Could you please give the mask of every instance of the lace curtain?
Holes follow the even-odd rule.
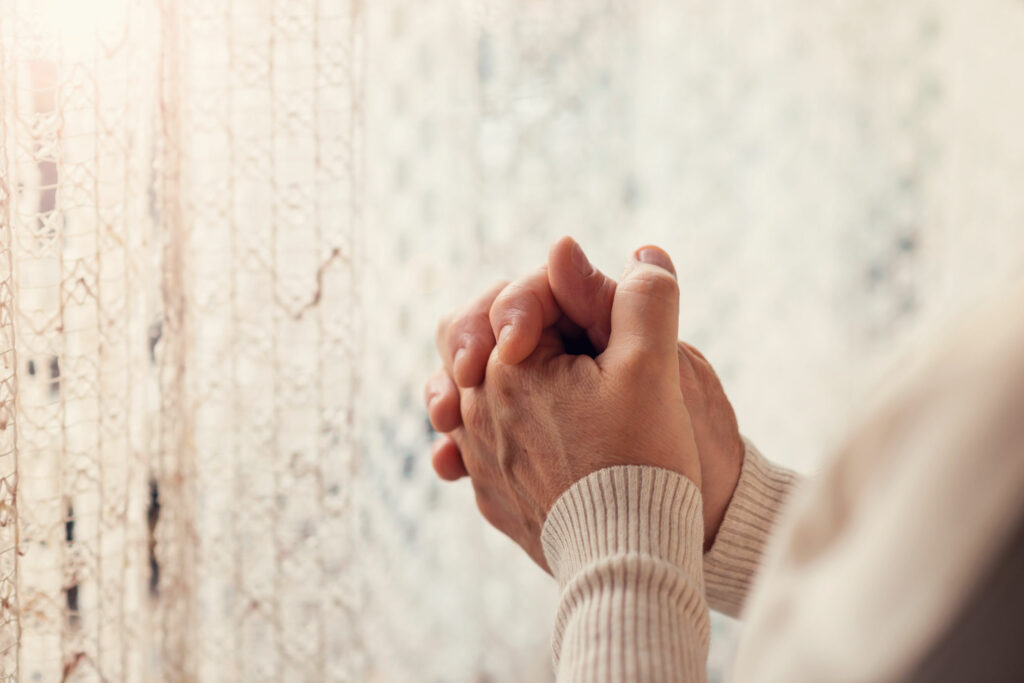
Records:
[[[0,681],[514,681],[550,679],[549,633],[556,595],[550,580],[477,516],[467,485],[441,485],[430,472],[422,384],[434,364],[431,333],[437,316],[499,278],[539,265],[554,238],[571,233],[613,274],[633,247],[655,241],[674,254],[684,291],[680,333],[705,351],[721,374],[746,431],[774,460],[810,470],[842,433],[852,407],[896,349],[929,336],[939,321],[1023,273],[1024,81],[1024,4],[1016,0],[728,3],[657,0],[416,0],[0,0]],[[725,676],[735,625],[716,616],[710,676]]]

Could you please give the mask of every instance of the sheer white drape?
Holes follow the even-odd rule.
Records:
[[[496,280],[538,265],[554,237],[574,233],[604,269],[615,272],[631,248],[654,241],[674,254],[684,292],[681,334],[704,350],[722,374],[745,429],[773,459],[812,468],[841,430],[852,400],[903,341],[926,338],[936,322],[1021,273],[1024,247],[1024,85],[1024,5],[1014,0],[877,2],[783,0],[770,5],[680,1],[217,0],[0,0],[0,680],[447,680],[546,680],[554,587],[513,547],[477,517],[468,487],[436,483],[425,456],[431,435],[421,404],[422,382],[433,366],[432,335],[436,317]],[[725,670],[731,624],[720,619],[710,667],[714,678]]]
[[[360,678],[354,614],[360,606],[354,528],[355,403],[361,342],[354,260],[359,219],[362,16],[350,3],[57,2],[3,4],[3,229],[4,421],[3,668],[11,680],[331,680]]]

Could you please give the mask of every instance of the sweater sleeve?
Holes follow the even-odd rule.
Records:
[[[704,556],[703,570],[709,607],[735,618],[741,612],[752,582],[760,564],[765,544],[774,526],[780,510],[800,478],[793,472],[769,462],[748,439],[744,439],[745,455],[740,477],[712,547]]]
[[[652,467],[620,466],[601,470],[575,483],[554,503],[541,532],[545,556],[561,590],[553,639],[553,654],[559,682],[602,682],[638,680],[654,683],[673,681],[705,682],[710,627],[701,567],[703,530],[701,494],[694,484],[679,473]]]

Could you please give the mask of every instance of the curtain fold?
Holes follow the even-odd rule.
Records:
[[[349,2],[230,3],[109,1],[87,4],[58,1],[49,3],[13,2],[2,5],[3,149],[3,353],[6,363],[3,475],[0,648],[4,680],[361,680],[354,622],[361,598],[355,584],[352,500],[360,319],[357,296],[360,8]]]

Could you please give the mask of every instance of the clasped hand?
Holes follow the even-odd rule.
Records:
[[[710,545],[737,480],[743,451],[734,416],[715,375],[700,353],[676,340],[680,294],[672,263],[662,250],[648,246],[633,254],[618,285],[593,268],[574,241],[564,237],[551,248],[548,264],[528,277],[494,288],[462,313],[442,320],[436,338],[444,366],[428,381],[426,395],[431,422],[443,435],[434,446],[433,465],[443,479],[471,478],[480,511],[489,522],[521,545],[540,566],[548,570],[539,538],[548,511],[564,491],[592,472],[615,465],[648,465],[679,472],[705,491],[706,546]]]

